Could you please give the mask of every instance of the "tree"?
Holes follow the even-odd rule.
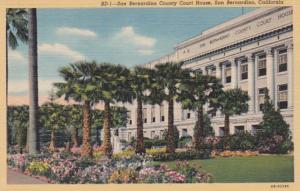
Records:
[[[8,47],[9,47],[14,50],[15,49],[19,46],[19,41],[24,42],[22,43],[27,43],[28,39],[28,14],[26,10],[27,9],[18,9],[8,8],[6,12],[6,98],[8,94]],[[7,101],[6,99],[6,103],[7,105]]]
[[[179,88],[180,92],[177,100],[181,102],[183,108],[191,110],[196,111],[197,115],[197,121],[194,130],[194,135],[195,149],[200,150],[203,143],[204,137],[206,136],[204,126],[205,128],[204,117],[204,111],[203,106],[208,103],[210,99],[216,98],[216,97],[222,90],[222,85],[220,81],[216,78],[212,76],[203,75],[201,71],[193,71],[190,79],[184,79],[181,84]]]
[[[277,111],[274,107],[274,105],[270,100],[270,98],[268,93],[268,89],[265,89],[265,95],[263,107],[262,111],[263,113],[263,120],[259,125],[262,131],[258,133],[259,148],[262,152],[277,153],[285,153],[290,149],[291,149],[293,144],[291,140],[292,139],[290,135],[289,125],[285,122],[282,115],[281,114],[279,108]]]
[[[13,137],[12,143],[16,142],[19,146],[19,152],[22,153],[23,151],[24,146],[25,148],[27,137],[27,131],[29,123],[29,109],[28,105],[23,105],[21,106],[9,106],[8,109],[8,125],[9,127],[14,129],[12,137]]]
[[[114,65],[107,63],[103,63],[99,65],[99,71],[97,75],[97,100],[104,102],[104,116],[103,127],[104,135],[103,146],[105,155],[110,158],[112,155],[111,134],[110,130],[112,125],[111,118],[111,104],[119,102],[131,102],[132,94],[130,88],[130,83],[128,79],[130,72],[128,69],[120,65]]]
[[[100,138],[100,129],[102,129],[103,125],[103,113],[104,115],[103,111],[97,109],[93,109],[92,111],[91,120],[92,118],[91,122],[92,120],[92,126],[91,124],[92,129],[96,129],[96,142],[97,146],[100,146],[101,143]]]
[[[60,105],[53,102],[47,102],[40,107],[40,120],[43,125],[43,127],[47,128],[51,130],[51,137],[49,147],[50,152],[55,150],[55,144],[56,140],[55,139],[55,135],[58,130],[61,130],[66,128],[66,124],[69,119],[65,112],[64,107],[63,105]]]
[[[143,134],[143,115],[142,117],[143,109],[143,104],[147,99],[146,91],[149,90],[150,81],[149,80],[149,75],[151,71],[151,70],[145,68],[139,67],[135,67],[131,74],[130,78],[131,82],[131,86],[133,93],[133,99],[136,99],[137,105],[137,117],[136,121],[137,125],[136,130],[137,128],[137,138],[135,150],[136,153],[145,153],[144,139]]]
[[[183,63],[166,62],[168,63],[156,65],[154,74],[151,78],[151,83],[150,81],[151,86],[150,95],[149,95],[151,102],[160,104],[164,101],[168,101],[168,139],[167,137],[168,142],[166,152],[169,153],[175,153],[174,134],[174,102],[178,94],[178,87],[183,79],[188,79],[190,76],[190,69],[182,69]]]
[[[78,135],[78,131],[81,127],[82,128],[83,115],[82,110],[82,106],[77,104],[71,104],[73,105],[68,105],[64,107],[64,111],[67,115],[68,116],[67,125],[70,129],[71,133],[71,143],[73,147],[77,147],[79,146]]]
[[[215,108],[219,108],[224,115],[224,136],[225,138],[224,140],[225,148],[228,144],[230,122],[230,121],[229,117],[233,115],[239,115],[248,111],[248,105],[249,97],[247,92],[242,90],[238,88],[234,89],[227,90],[219,94],[219,97],[218,97],[216,102],[212,101]]]
[[[97,75],[99,72],[97,65],[95,61],[90,62],[80,61],[82,62],[77,62],[70,65],[66,67],[62,67],[59,71],[61,77],[63,78],[64,82],[54,83],[54,85],[57,89],[56,93],[58,97],[64,96],[65,101],[71,98],[77,102],[81,102],[83,103],[82,107],[83,111],[83,143],[81,151],[81,156],[85,156],[90,157],[92,156],[92,150],[90,142],[90,111],[93,104],[97,103],[98,85]]]
[[[36,10],[37,9],[33,8],[28,10],[28,42],[29,48],[28,46],[29,54],[28,53],[29,61],[29,118],[28,141],[28,149],[30,154],[35,154],[39,152],[39,137],[38,114],[38,76],[37,43],[37,21]]]

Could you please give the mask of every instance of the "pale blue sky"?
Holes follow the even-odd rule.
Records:
[[[150,61],[172,52],[173,48],[175,44],[198,34],[202,31],[236,17],[242,14],[242,8],[193,8],[129,9],[38,9],[38,38],[39,54],[38,58],[40,95],[47,95],[51,87],[51,83],[55,81],[59,81],[58,70],[61,67],[78,60],[95,60],[99,62],[107,62],[125,65],[129,67]],[[9,50],[9,96],[26,96],[28,92],[27,73],[27,45],[22,45],[14,51]],[[245,13],[254,10],[253,8],[245,8]]]

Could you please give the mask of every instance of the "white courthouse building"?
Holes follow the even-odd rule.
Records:
[[[269,88],[270,96],[277,109],[279,107],[285,120],[290,126],[293,133],[293,23],[293,11],[292,7],[277,7],[275,8],[260,8],[202,32],[201,34],[184,41],[176,45],[172,53],[156,60],[145,64],[145,67],[153,67],[157,64],[174,61],[175,62],[183,61],[185,67],[195,70],[201,70],[206,74],[215,76],[221,79],[225,90],[238,87],[248,92],[250,98],[249,105],[249,112],[245,114],[230,117],[230,134],[234,133],[238,131],[248,131],[254,134],[258,129],[258,125],[262,120],[262,114],[260,107],[264,100],[264,88]],[[162,137],[163,130],[167,129],[168,108],[167,102],[160,105],[143,105],[144,136],[149,138]],[[181,136],[187,134],[192,136],[194,127],[196,120],[195,112],[182,109],[180,103],[175,103],[174,110],[174,122],[178,129]],[[132,137],[136,137],[136,103],[131,104],[125,104],[129,111],[129,120],[126,128],[121,128],[119,132],[120,139],[130,140]],[[216,116],[210,117],[216,136],[223,136],[224,116],[218,112]],[[206,111],[209,106],[205,106]]]

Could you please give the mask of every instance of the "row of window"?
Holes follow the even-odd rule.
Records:
[[[277,105],[279,109],[287,109],[288,107],[288,84],[283,84],[276,86],[278,87],[277,94]],[[261,110],[262,112],[264,101],[266,87],[262,88],[259,88],[258,91],[258,98],[260,112]]]
[[[282,49],[278,51],[277,62],[277,71],[278,73],[287,71],[287,49]],[[258,56],[257,65],[257,76],[259,77],[267,75],[266,60],[266,54],[261,54],[263,55]],[[247,59],[243,59],[240,66],[240,80],[244,80],[248,79],[248,66]],[[231,83],[231,65],[232,64],[228,63],[225,65],[224,72],[224,82],[227,83]],[[215,76],[216,74],[216,69],[214,68],[212,68],[210,72],[210,75]]]
[[[235,126],[234,129],[234,133],[238,133],[245,132],[245,126],[241,125],[239,126]],[[251,133],[254,134],[258,133],[259,132],[263,130],[257,125],[252,125]],[[219,136],[222,136],[220,137],[224,136],[224,127],[219,127]]]

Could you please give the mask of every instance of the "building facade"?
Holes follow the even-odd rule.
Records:
[[[154,61],[145,64],[145,67],[153,68],[157,64],[168,62],[184,62],[184,67],[190,68],[194,70],[201,70],[204,74],[215,76],[221,79],[224,89],[237,88],[247,91],[250,98],[249,103],[249,109],[248,113],[230,117],[230,133],[232,134],[238,131],[247,131],[254,133],[259,130],[258,125],[262,120],[262,116],[261,107],[264,100],[264,89],[268,87],[270,96],[276,108],[280,108],[282,114],[293,132],[293,11],[292,7],[277,7],[275,8],[261,8],[249,13],[202,32],[201,34],[175,45],[174,50],[172,53]],[[160,105],[143,105],[144,136],[151,138],[161,138],[164,131],[167,127],[167,102]],[[193,135],[193,130],[196,120],[195,112],[182,109],[180,103],[176,103],[174,107],[174,122],[179,131],[180,135]],[[131,104],[125,104],[129,111],[128,116],[128,123],[126,128],[120,128],[119,135],[121,139],[128,140],[136,136],[136,103]],[[224,116],[218,111],[215,116],[211,117],[211,120],[216,136],[223,136]],[[208,110],[208,106],[205,106],[205,110]]]

